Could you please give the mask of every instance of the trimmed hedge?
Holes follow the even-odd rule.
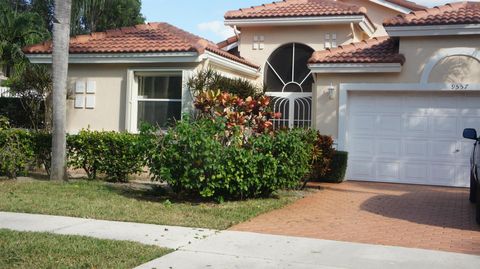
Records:
[[[96,179],[99,173],[106,175],[107,180],[117,182],[128,182],[128,175],[141,173],[145,160],[145,153],[139,136],[134,134],[113,132],[82,130],[76,135],[69,136],[67,140],[68,154],[68,161],[69,167],[77,169],[84,169],[89,179]]]
[[[9,129],[0,131],[0,176],[5,176],[9,178],[15,178],[19,176],[26,175],[30,166],[34,163],[34,153],[32,149],[32,134],[23,130]]]
[[[330,166],[330,171],[324,176],[319,178],[319,181],[324,182],[336,183],[340,183],[344,181],[346,173],[348,161],[348,152],[340,151],[336,151],[334,155],[333,156]]]

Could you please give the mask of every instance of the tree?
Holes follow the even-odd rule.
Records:
[[[51,123],[51,113],[50,109],[51,105],[52,80],[50,72],[46,66],[31,64],[27,64],[23,70],[17,73],[7,81],[7,85],[10,89],[10,92],[18,96],[23,109],[30,123],[30,128],[37,130],[44,128],[50,131]]]
[[[141,0],[73,0],[72,13],[72,20],[71,31],[72,35],[83,34],[128,26],[144,23],[145,19],[141,13]]]
[[[52,155],[51,180],[59,181],[66,180],[66,104],[67,92],[66,88],[67,84],[68,59],[69,53],[70,24],[72,0],[55,0],[55,5],[53,31],[53,57],[52,61],[53,81],[53,121],[52,144]]]
[[[42,20],[38,14],[30,12],[16,12],[8,4],[0,4],[0,26],[0,65],[5,65],[7,77],[11,75],[13,70],[22,68],[26,61],[22,48],[27,45],[37,43],[48,37],[48,32],[42,25]]]

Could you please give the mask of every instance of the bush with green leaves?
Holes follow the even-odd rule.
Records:
[[[305,139],[305,132],[300,130],[288,131],[281,132],[276,135],[270,134],[259,134],[250,136],[246,144],[240,131],[233,134],[239,139],[232,138],[230,133],[227,140],[225,134],[226,128],[222,118],[214,119],[200,119],[196,121],[182,120],[164,136],[158,140],[156,150],[149,165],[154,180],[167,182],[175,192],[200,197],[218,200],[229,199],[242,199],[267,196],[280,189],[287,188],[295,188],[301,185],[301,180],[310,172],[311,156],[313,144],[308,144]]]
[[[348,161],[348,152],[340,151],[336,151],[333,156],[330,166],[329,172],[328,172],[323,176],[319,178],[319,181],[324,182],[336,183],[340,183],[344,181],[347,169]]]
[[[18,177],[16,176],[25,175],[28,171],[29,167],[34,163],[34,154],[32,148],[32,135],[27,131],[14,129],[0,130],[0,176],[5,176],[12,179]]]
[[[10,123],[8,118],[4,116],[0,116],[0,131],[2,131],[10,128]]]
[[[68,162],[70,167],[77,169],[84,169],[89,179],[96,179],[98,174],[105,174],[108,181],[120,182],[124,182],[128,181],[128,176],[132,174],[138,174],[143,170],[143,166],[145,162],[145,155],[141,140],[139,136],[134,134],[113,132],[81,130],[77,135],[70,135],[67,140],[68,148]]]
[[[32,150],[35,157],[36,165],[40,167],[43,166],[47,174],[50,175],[51,162],[52,156],[52,136],[50,133],[42,131],[31,132],[32,140]]]

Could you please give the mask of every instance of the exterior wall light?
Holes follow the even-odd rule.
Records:
[[[330,100],[334,100],[336,96],[336,88],[333,84],[332,82],[331,84],[328,88],[328,95]]]

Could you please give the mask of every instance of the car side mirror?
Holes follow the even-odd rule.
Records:
[[[465,129],[463,133],[463,137],[466,139],[476,140],[476,141],[478,140],[478,136],[476,130],[471,128],[466,128],[468,129]]]

